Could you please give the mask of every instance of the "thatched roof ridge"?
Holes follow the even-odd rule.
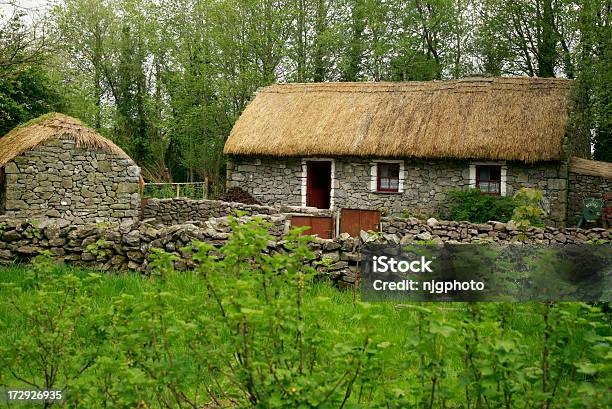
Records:
[[[15,157],[23,153],[32,149],[50,139],[65,136],[74,140],[77,147],[90,147],[128,158],[130,158],[123,150],[91,128],[88,127],[78,120],[72,117],[59,113],[50,113],[41,116],[15,128],[0,139],[0,167],[4,165]]]
[[[600,161],[590,160],[577,157],[571,157],[569,170],[570,172],[579,174],[604,177],[608,179],[612,179],[612,163]]]
[[[279,84],[260,89],[236,123],[225,146],[224,153],[236,155],[288,156],[353,156],[451,158],[478,158],[500,160],[519,160],[527,162],[560,159],[569,113],[569,90],[571,81],[565,79],[521,78],[490,78],[474,77],[460,80],[388,83],[345,83]]]

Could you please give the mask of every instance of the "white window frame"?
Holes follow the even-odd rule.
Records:
[[[307,200],[307,162],[320,161],[324,161],[331,162],[331,178],[330,201],[330,210],[334,208],[334,203],[335,189],[338,188],[338,182],[335,176],[335,160],[332,158],[315,158],[301,158],[301,169],[302,169],[300,178],[301,180],[301,206],[306,208]]]
[[[403,160],[384,160],[375,160],[370,163],[370,173],[371,177],[370,182],[370,191],[374,193],[387,194],[395,194],[404,192],[404,188],[405,174],[404,169],[405,169]],[[381,163],[386,163],[399,164],[399,177],[398,190],[397,192],[387,191],[379,191],[377,188],[377,178],[378,164]]]
[[[476,188],[476,165],[485,166],[501,166],[500,179],[500,196],[507,196],[507,171],[508,167],[505,161],[480,161],[478,162],[470,162],[469,167],[469,186],[472,188]]]

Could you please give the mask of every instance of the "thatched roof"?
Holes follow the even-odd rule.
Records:
[[[592,160],[585,159],[577,157],[571,157],[570,164],[570,172],[586,175],[597,176],[603,177],[608,179],[612,179],[612,163]]]
[[[15,128],[0,139],[0,167],[5,165],[9,161],[22,153],[30,150],[50,139],[65,136],[74,139],[77,147],[92,148],[119,155],[128,158],[130,157],[120,148],[94,130],[88,127],[78,120],[69,116],[59,113],[49,113],[28,122]]]
[[[225,154],[244,155],[297,156],[340,156],[414,157],[435,158],[482,158],[504,160],[519,160],[528,162],[559,159],[568,118],[570,80],[533,78],[468,78],[460,80],[392,83],[349,83],[283,84],[273,85],[260,90],[235,124],[224,148]]]

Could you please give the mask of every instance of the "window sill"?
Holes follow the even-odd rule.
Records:
[[[390,195],[397,194],[401,194],[404,192],[400,191],[382,191],[374,190],[376,191],[371,191],[371,193],[382,194],[392,194]]]

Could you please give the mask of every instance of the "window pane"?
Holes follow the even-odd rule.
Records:
[[[486,193],[493,193],[495,194],[500,193],[500,184],[499,182],[491,181],[481,181],[478,186],[481,192]]]
[[[492,166],[490,167],[489,168],[490,174],[490,178],[488,179],[493,180],[500,181],[501,179],[501,166]]]
[[[399,175],[400,165],[397,163],[378,163],[377,166],[378,174],[377,172],[378,183],[378,187],[380,190],[395,191],[399,191]]]
[[[389,167],[390,171],[389,169],[390,177],[393,178],[398,179],[399,177],[399,171],[400,167],[399,164],[390,164]]]
[[[478,169],[478,175],[480,180],[489,180],[490,178],[490,172],[489,167],[485,166],[479,166]]]
[[[501,181],[501,166],[482,166],[478,165],[477,168],[478,179],[486,181],[490,180],[497,181]]]
[[[380,175],[381,179],[383,177],[388,177],[389,173],[389,170],[387,165],[385,164],[379,164]]]

